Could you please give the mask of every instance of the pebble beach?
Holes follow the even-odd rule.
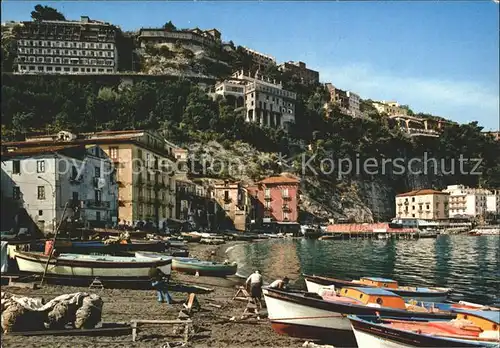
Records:
[[[212,289],[212,292],[196,295],[201,306],[200,310],[192,313],[193,327],[189,334],[188,347],[301,347],[305,341],[274,333],[264,313],[260,320],[253,318],[239,321],[247,302],[232,300],[242,280],[237,277],[220,278],[212,277],[198,277],[172,272],[172,282],[195,285]],[[108,323],[128,323],[135,319],[175,320],[188,296],[187,293],[170,292],[175,302],[173,305],[157,303],[155,290],[106,289],[91,291],[86,287],[79,287],[55,285],[45,285],[41,288],[33,290],[3,286],[1,291],[32,297],[42,297],[47,301],[61,294],[80,292],[94,292],[100,295],[104,301],[102,321]],[[176,342],[182,342],[182,334],[179,329],[171,325],[144,326],[139,330],[136,342],[132,342],[131,334],[113,337],[99,336],[27,336],[2,335],[2,347],[148,347],[161,347],[176,346]],[[208,260],[214,252],[217,259],[222,261],[225,257],[225,251],[232,243],[227,243],[219,246],[196,244],[189,244],[190,256]]]

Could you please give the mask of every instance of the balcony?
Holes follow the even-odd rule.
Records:
[[[110,202],[108,201],[101,201],[91,200],[87,200],[86,202],[86,206],[87,208],[96,209],[109,209],[110,207]]]
[[[272,200],[272,198],[270,194],[269,195],[265,195],[264,198],[267,202],[268,201]]]
[[[69,199],[68,202],[68,207],[72,209],[79,208],[81,208],[83,205],[83,201],[76,199]]]
[[[265,206],[264,209],[264,211],[268,212],[272,212],[273,210],[274,209],[270,206]]]
[[[285,212],[291,212],[291,208],[287,205],[283,205],[282,210]]]
[[[282,197],[283,200],[285,201],[289,201],[291,200],[291,196],[287,194],[283,194]]]

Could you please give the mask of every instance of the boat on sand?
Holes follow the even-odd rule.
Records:
[[[408,300],[424,301],[429,302],[445,302],[451,290],[450,288],[434,287],[424,287],[400,286],[395,280],[383,278],[371,277],[363,277],[359,280],[345,280],[334,278],[324,277],[304,274],[306,285],[308,291],[317,293],[321,287],[333,285],[338,289],[351,286],[358,287],[377,287],[386,289]]]
[[[359,348],[418,347],[498,347],[500,342],[499,330],[500,320],[499,311],[459,311],[454,319],[447,321],[399,319],[383,318],[376,316],[348,316]]]
[[[69,254],[61,254],[56,256],[51,257],[48,265],[46,274],[54,276],[77,278],[95,278],[97,277],[107,279],[149,279],[149,270],[154,267],[161,269],[164,274],[171,274],[172,258],[147,258],[93,255]],[[49,257],[42,253],[15,251],[14,255],[20,271],[39,274],[43,274]]]
[[[204,261],[193,258],[182,258],[174,258],[172,262],[172,269],[176,271],[191,274],[197,274],[201,276],[217,276],[222,277],[236,274],[237,269],[237,265],[235,262],[231,263],[220,263],[208,261]]]

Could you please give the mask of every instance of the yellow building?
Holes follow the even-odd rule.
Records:
[[[240,183],[218,180],[213,183],[212,190],[212,198],[216,203],[216,207],[217,223],[219,227],[226,228],[233,228],[240,231],[244,231],[246,228],[247,219],[250,207],[249,202],[249,198],[246,190]]]
[[[132,224],[136,221],[140,220],[158,223],[170,218],[175,218],[176,195],[175,178],[177,170],[176,159],[174,155],[178,147],[167,141],[161,136],[150,131],[140,130],[128,130],[124,131],[107,131],[92,133],[74,134],[62,131],[54,135],[37,136],[27,138],[25,143],[78,143],[98,145],[102,148],[115,164],[117,182],[119,186],[118,217],[122,223],[126,222]]]
[[[449,202],[449,193],[428,189],[424,189],[420,190],[417,190],[397,195],[395,199],[396,203],[396,214],[397,218],[405,219],[411,219],[436,220],[447,219],[449,216],[448,206]]]
[[[398,103],[394,101],[377,101],[372,103],[372,104],[378,112],[379,113],[384,113],[388,115],[389,116],[406,116],[408,113],[408,109],[404,107],[403,107]]]

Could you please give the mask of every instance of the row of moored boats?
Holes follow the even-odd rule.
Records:
[[[264,296],[270,321],[275,331],[292,336],[338,343],[350,346],[356,345],[361,348],[426,347],[499,347],[499,326],[500,312],[498,308],[463,301],[455,303],[447,300],[452,289],[436,287],[421,287],[401,286],[395,281],[391,279],[367,277],[350,281],[304,274],[308,292],[302,292],[264,288]]]

